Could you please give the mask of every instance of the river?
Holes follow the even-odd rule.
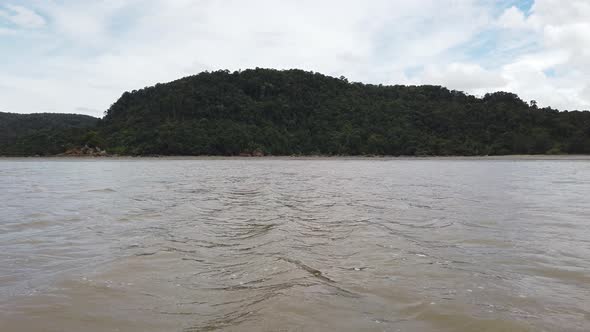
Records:
[[[0,331],[491,331],[590,331],[590,159],[561,157],[550,160],[530,158],[451,158],[447,159],[359,158],[242,158],[0,159]]]

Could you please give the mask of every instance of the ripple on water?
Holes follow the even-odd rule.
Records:
[[[590,180],[589,163],[560,161],[519,162],[456,160],[266,160],[138,160],[130,161],[106,161],[46,162],[18,164],[0,161],[0,199],[6,203],[0,222],[0,330],[171,331],[241,330],[440,331],[562,331],[585,331],[590,324],[589,258],[589,235],[585,230],[590,187],[575,184]],[[36,187],[16,186],[14,178],[25,183],[35,183]]]

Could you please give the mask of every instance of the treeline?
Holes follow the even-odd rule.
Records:
[[[273,155],[476,155],[590,153],[590,111],[559,112],[551,108],[538,108],[533,100],[527,103],[512,93],[498,92],[479,98],[438,86],[384,86],[349,82],[344,78],[334,78],[317,73],[295,70],[254,69],[235,72],[224,71],[206,72],[168,83],[124,93],[105,113],[104,117],[90,130],[68,129],[64,142],[55,137],[47,150],[54,152],[69,144],[98,145],[112,153],[134,155],[235,155],[251,153]]]
[[[272,155],[363,155],[367,154],[390,155],[484,155],[570,153],[590,153],[590,112],[562,112],[549,108],[538,108],[535,102],[527,103],[512,93],[498,92],[479,98],[438,86],[388,86],[350,83],[344,78],[336,78],[299,70],[254,69],[237,72],[221,71],[207,72],[168,83],[124,93],[120,99],[110,107],[100,125],[99,131],[111,151],[124,154],[203,155],[235,155],[257,151]]]
[[[42,113],[32,114],[24,114],[6,113],[0,112],[0,155],[17,156],[48,155],[52,155],[61,153],[68,149],[85,144],[91,138],[89,135],[90,129],[95,127],[99,119],[85,115],[69,114]]]

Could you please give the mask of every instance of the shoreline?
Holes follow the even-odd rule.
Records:
[[[489,156],[361,156],[324,156],[320,155],[298,156],[152,156],[68,156],[62,156],[57,155],[53,156],[0,156],[0,160],[36,160],[40,159],[57,160],[136,160],[140,159],[159,160],[541,160],[569,160],[590,161],[590,155],[511,155]]]

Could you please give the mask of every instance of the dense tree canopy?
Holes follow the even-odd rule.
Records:
[[[50,155],[60,153],[69,148],[85,144],[90,128],[94,127],[99,119],[85,115],[48,113],[26,114],[4,113],[0,111],[0,155]]]
[[[274,155],[307,155],[312,154],[335,155],[489,155],[511,154],[590,153],[590,112],[562,112],[549,108],[538,108],[535,102],[526,103],[512,93],[498,92],[479,98],[438,86],[388,86],[350,83],[344,78],[335,78],[300,70],[255,69],[236,72],[223,71],[207,72],[135,91],[125,93],[106,111],[105,116],[89,134],[75,137],[70,143],[77,144],[85,139],[114,153],[137,155],[155,154],[168,155],[233,155],[256,152]],[[54,138],[52,153],[65,144]]]
[[[535,103],[528,104],[511,93],[499,92],[479,98],[438,86],[387,86],[350,83],[344,78],[333,78],[316,73],[294,70],[255,69],[237,72],[221,71],[203,73],[172,82],[125,93],[107,112],[99,128],[113,151],[130,154],[231,155],[259,150],[271,155],[313,154],[339,155],[379,154],[394,155],[478,155],[568,153],[590,153],[590,112],[560,112],[550,108],[538,109]]]

